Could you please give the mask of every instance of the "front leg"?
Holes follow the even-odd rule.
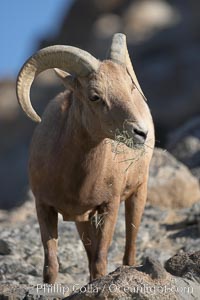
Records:
[[[109,247],[111,243],[116,223],[118,212],[120,202],[120,198],[118,197],[111,203],[107,204],[106,209],[102,210],[104,211],[99,211],[99,217],[96,222],[93,226],[95,230],[96,234],[96,243],[93,255],[92,254],[91,268],[90,270],[91,274],[90,278],[93,279],[99,278],[105,275],[107,271],[107,255]]]
[[[147,196],[147,181],[144,181],[146,182],[141,185],[140,185],[136,193],[132,194],[125,202],[125,208],[126,230],[126,240],[125,251],[123,260],[123,264],[125,265],[129,265],[130,266],[135,264],[136,250],[136,240],[138,231],[145,205]]]
[[[58,237],[57,228],[58,218],[58,214],[54,209],[54,208],[40,202],[36,200],[36,209],[38,218],[39,226],[40,224],[41,237],[44,249],[44,258],[43,279],[44,283],[53,284],[54,284],[58,273],[58,269],[59,267],[57,257],[57,241]]]

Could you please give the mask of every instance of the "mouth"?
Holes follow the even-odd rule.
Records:
[[[131,132],[131,134],[126,130],[120,131],[118,128],[115,133],[115,137],[114,139],[118,144],[125,145],[130,148],[132,149],[136,149],[144,147],[144,142],[145,144],[146,137],[144,138],[139,132],[139,134],[136,132]]]

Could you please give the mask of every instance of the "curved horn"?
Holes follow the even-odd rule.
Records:
[[[21,107],[26,114],[33,120],[37,122],[42,121],[33,108],[30,101],[30,89],[33,82],[36,77],[42,72],[48,69],[54,68],[58,68],[81,77],[88,76],[92,72],[97,70],[99,65],[99,61],[87,52],[82,50],[75,47],[59,45],[47,47],[39,51],[27,60],[21,69],[18,75],[17,82],[16,91],[18,100]]]
[[[145,97],[138,81],[131,62],[127,47],[126,38],[126,37],[124,34],[120,33],[115,33],[113,37],[112,42],[109,53],[109,59],[119,64],[126,65],[127,70],[131,77],[134,83],[141,94],[144,98],[146,101],[146,97]]]

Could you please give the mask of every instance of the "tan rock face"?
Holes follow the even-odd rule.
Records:
[[[171,155],[169,153],[157,148],[155,149],[150,168],[150,175],[148,189],[148,202],[154,205],[158,205],[162,207],[175,208],[181,208],[188,207],[200,199],[200,192],[199,183],[197,179],[191,173],[188,168],[178,161]]]

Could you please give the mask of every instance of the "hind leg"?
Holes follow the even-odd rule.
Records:
[[[44,258],[43,279],[44,283],[53,284],[55,283],[58,272],[59,267],[57,257],[57,240],[58,236],[57,232],[58,214],[53,208],[47,205],[42,203],[38,203],[38,201],[36,201],[36,208],[38,220],[40,226],[41,236],[42,241],[44,250]]]

